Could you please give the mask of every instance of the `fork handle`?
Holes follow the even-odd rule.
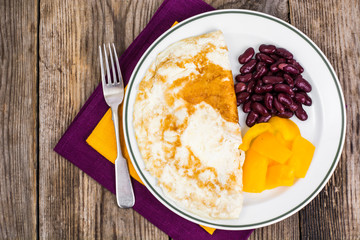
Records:
[[[127,164],[126,159],[122,157],[116,160],[115,163],[116,185],[116,191],[117,203],[120,208],[130,208],[134,206],[135,200],[132,187],[130,178]]]
[[[120,208],[129,208],[134,206],[135,200],[134,196],[131,182],[127,163],[126,159],[122,155],[120,141],[119,125],[118,112],[118,106],[116,107],[112,107],[112,117],[114,124],[116,138],[117,146],[117,157],[115,161],[115,167],[116,189],[116,193],[117,203]]]

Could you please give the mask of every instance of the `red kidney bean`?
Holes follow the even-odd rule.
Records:
[[[249,93],[252,93],[254,90],[255,85],[255,81],[253,80],[252,80],[248,83],[246,91]]]
[[[273,76],[275,74],[273,72],[269,71],[266,73],[266,76]]]
[[[294,93],[292,89],[291,89],[289,85],[285,84],[280,84],[282,83],[274,85],[274,91],[277,92],[281,92],[286,93],[290,95],[293,95]]]
[[[259,51],[263,53],[270,54],[275,52],[276,48],[274,45],[268,45],[262,44],[261,46],[260,44]]]
[[[264,66],[258,70],[254,75],[253,78],[256,79],[257,79],[263,76],[267,73],[268,70],[267,70],[266,66]]]
[[[283,77],[283,73],[284,75],[283,71],[280,71],[276,73],[275,76],[282,77]]]
[[[284,111],[283,113],[278,112],[276,115],[283,118],[290,118],[295,114],[291,111],[286,111],[288,110]]]
[[[298,77],[297,76],[294,83],[297,88],[302,90],[306,92],[310,92],[312,89],[312,88],[309,82],[302,78],[300,74]]]
[[[262,81],[266,84],[276,84],[281,83],[285,80],[281,77],[275,76],[264,76],[262,79]]]
[[[293,92],[298,92],[300,90],[296,87],[294,87],[292,88]]]
[[[249,99],[250,98],[250,94],[247,92],[242,92],[238,94],[237,95],[237,104],[239,105],[243,103]]]
[[[255,86],[254,91],[256,93],[261,93],[261,86]]]
[[[285,107],[280,103],[276,97],[274,97],[273,102],[273,104],[276,110],[280,113],[284,113],[285,109]]]
[[[277,61],[270,66],[270,71],[274,72],[278,72],[280,69],[278,67],[279,64],[284,63],[287,61],[283,58],[279,58]]]
[[[298,105],[298,109],[295,112],[295,114],[299,120],[304,121],[308,119],[308,116],[306,112],[302,107],[301,105]]]
[[[241,82],[240,82],[236,84],[235,87],[235,92],[238,93],[245,91],[247,86],[246,85],[245,83]]]
[[[304,104],[306,106],[311,106],[312,104],[312,98],[311,100],[310,96],[308,100],[307,98]]]
[[[252,73],[248,73],[244,75],[240,75],[240,74],[235,77],[235,80],[238,82],[245,82],[243,83],[248,82],[252,79]]]
[[[293,65],[298,69],[300,73],[303,73],[304,71],[303,67],[294,59],[290,59],[286,61],[288,62],[286,63],[289,63]]]
[[[293,102],[290,96],[286,94],[282,93],[279,93],[277,97],[278,101],[281,103],[286,106],[290,106]]]
[[[256,122],[259,116],[258,114],[253,111],[250,111],[246,119],[246,122],[247,126],[252,127]]]
[[[272,116],[271,115],[270,113],[269,115],[265,116],[261,116],[257,119],[257,123],[259,123],[268,122]]]
[[[254,59],[252,59],[249,61],[240,68],[240,72],[243,74],[246,74],[252,72],[256,65],[257,61]]]
[[[255,52],[253,48],[251,47],[246,50],[245,51],[244,53],[239,56],[238,60],[240,64],[244,64],[250,61],[250,60],[254,55]]]
[[[273,54],[268,55],[276,61],[281,57],[277,56],[279,55]]]
[[[258,81],[257,79],[256,86],[262,86],[263,84],[263,82],[260,78]]]
[[[298,69],[293,65],[289,64],[285,64],[287,65],[284,65],[282,70],[287,73],[294,74],[296,75],[300,73]]]
[[[273,97],[270,93],[266,93],[264,99],[264,103],[266,107],[270,110],[272,110],[273,102]]]
[[[262,68],[266,66],[266,63],[262,62],[258,62],[256,65],[256,71],[258,71]]]
[[[271,114],[274,115],[278,112],[275,108],[272,108],[270,111]]]
[[[253,110],[254,112],[259,114],[263,116],[267,116],[270,115],[267,109],[260,103],[256,102],[252,102],[251,105],[252,112]]]
[[[263,101],[264,99],[264,95],[256,94],[252,94],[254,95],[251,95],[250,99],[255,102]]]
[[[299,93],[295,93],[294,99],[297,103],[304,104],[306,100],[305,96],[303,94]]]
[[[277,99],[278,97],[279,102],[286,106],[286,107],[292,111],[294,111],[298,108],[297,104],[295,104],[289,95],[283,93],[279,93],[281,94],[278,94]]]
[[[255,56],[255,58],[259,61],[264,62],[268,64],[271,64],[275,62],[276,61],[269,56],[263,53],[257,53]]]
[[[270,92],[273,90],[273,85],[269,84],[265,84],[267,85],[260,86],[256,86],[254,89],[255,93],[261,94],[265,93]]]
[[[295,112],[297,110],[298,106],[298,103],[297,105],[294,101],[289,107],[289,109],[293,112]]]
[[[278,67],[280,70],[284,70],[282,69],[289,64],[286,63],[280,63],[279,65],[278,63]]]
[[[277,72],[281,69],[278,68],[278,64],[276,63],[275,63],[271,65],[269,69],[270,69],[271,72]]]
[[[243,110],[245,113],[249,113],[251,110],[251,101],[249,100],[245,102],[244,102],[243,106]]]
[[[283,48],[276,48],[275,53],[278,55],[287,59],[291,59],[293,58],[293,54],[291,53],[287,50]]]
[[[285,80],[285,81],[291,88],[294,87],[294,82],[293,78],[289,75],[285,73],[283,76]]]
[[[300,92],[298,93],[302,95],[306,98],[305,99],[304,105],[309,106],[313,105],[312,104],[312,100],[308,95],[306,92]]]
[[[296,63],[296,60],[294,59],[288,59],[287,58],[286,63],[293,64],[294,64],[295,61]]]

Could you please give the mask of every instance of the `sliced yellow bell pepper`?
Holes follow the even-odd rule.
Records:
[[[287,165],[281,164],[276,164],[278,165],[273,165],[268,167],[267,171],[266,184],[266,188],[268,189],[272,189],[281,186],[292,186],[294,181],[295,173],[294,168],[291,167]]]
[[[310,142],[301,136],[297,136],[294,141],[292,148],[293,154],[292,156],[287,163],[287,164],[295,169],[295,177],[299,178],[303,178],[305,177],[313,157],[315,149],[315,146]]]
[[[315,149],[314,145],[302,137],[299,129],[295,123],[288,119],[276,117],[272,117],[268,123],[263,123],[257,124],[250,128],[243,138],[243,143],[238,147],[246,152],[245,162],[243,168],[243,190],[246,192],[259,193],[266,189],[272,189],[281,186],[292,186],[294,182],[295,177],[300,178],[305,177],[311,162]]]
[[[286,162],[290,157],[292,153],[286,146],[282,145],[272,133],[268,132],[264,132],[256,138],[253,142],[251,146],[251,149],[253,149],[262,155],[277,162],[282,164]]]
[[[265,190],[267,168],[268,166],[268,159],[257,152],[251,148],[247,151],[245,161],[243,167],[243,188],[244,192],[259,193]]]
[[[268,123],[270,123],[272,126],[275,132],[280,132],[283,136],[286,141],[293,141],[295,138],[296,137],[300,135],[300,131],[297,125],[292,121],[288,119],[282,118],[275,116],[271,118]]]
[[[252,127],[247,131],[242,140],[242,144],[239,147],[240,150],[246,151],[248,150],[253,139],[260,135],[261,134],[267,131],[272,131],[271,129],[272,125],[268,123],[261,123],[257,124]]]
[[[282,133],[280,132],[274,132],[274,135],[281,144],[285,146],[290,150],[292,149],[292,141],[286,141],[284,138]]]

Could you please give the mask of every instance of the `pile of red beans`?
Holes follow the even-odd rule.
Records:
[[[237,105],[242,105],[243,110],[247,114],[246,124],[250,127],[257,123],[266,122],[274,115],[285,118],[290,118],[295,114],[298,119],[304,121],[309,117],[301,105],[311,106],[313,100],[306,94],[312,90],[310,83],[302,77],[303,67],[293,58],[293,54],[283,48],[278,48],[273,45],[268,45],[262,44],[259,48],[259,52],[255,54],[254,48],[249,47],[243,54],[239,56],[239,63],[243,64],[240,70],[240,74],[236,76],[235,90],[237,99]]]

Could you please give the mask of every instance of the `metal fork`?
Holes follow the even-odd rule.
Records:
[[[103,63],[102,50],[100,45],[99,47],[100,57],[101,73],[103,92],[106,103],[111,107],[112,114],[112,118],[114,125],[116,137],[117,149],[117,157],[115,161],[116,189],[117,204],[121,208],[129,208],[133,206],[135,202],[133,191],[130,179],[129,172],[126,160],[123,156],[121,151],[120,142],[119,129],[118,108],[123,100],[124,96],[124,88],[118,59],[116,51],[114,44],[112,44],[112,49],[109,43],[108,47],[110,55],[110,57],[112,71],[112,75],[111,77],[107,53],[105,43],[103,46],[104,50],[107,79],[107,83],[106,81],[104,68]],[[114,52],[115,57],[114,58],[112,52]],[[116,65],[116,70],[114,64],[114,60]]]

